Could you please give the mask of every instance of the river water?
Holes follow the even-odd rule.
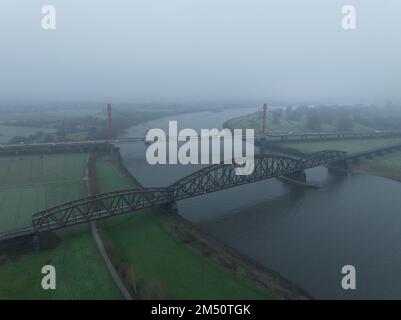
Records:
[[[381,177],[353,174],[343,174],[328,172],[326,168],[320,167],[307,170],[307,179],[320,185],[319,190],[293,190],[276,179],[272,179],[190,199],[179,202],[179,213],[206,232],[245,255],[274,270],[302,288],[314,297],[324,299],[401,298],[401,184]],[[146,146],[141,144],[120,145],[120,150],[126,166],[135,177],[145,186],[166,186],[199,168],[199,166],[165,165],[152,166],[147,164],[145,156]],[[181,115],[158,119],[130,128],[126,136],[141,136],[150,128],[161,128],[167,131],[168,120],[177,120],[179,129],[190,128],[197,130],[204,128],[221,128],[222,123],[228,119],[253,112],[257,109],[238,109],[219,112],[206,112]],[[356,268],[356,290],[343,290],[341,286],[341,267],[350,264]]]

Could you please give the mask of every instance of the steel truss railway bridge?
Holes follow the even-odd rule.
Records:
[[[363,157],[367,158],[396,150],[401,150],[401,144],[397,144],[350,155],[343,151],[331,150],[317,152],[307,157],[298,157],[285,154],[260,154],[255,157],[253,174],[247,175],[236,175],[237,164],[218,164],[205,167],[179,180],[168,187],[158,188],[133,189],[99,194],[69,202],[35,213],[32,217],[32,226],[8,233],[0,234],[0,242],[14,238],[37,234],[87,222],[103,219],[121,214],[159,206],[172,206],[177,201],[194,197],[255,182],[272,178],[291,176],[307,169],[324,165],[326,166],[344,164],[349,160],[355,161]]]

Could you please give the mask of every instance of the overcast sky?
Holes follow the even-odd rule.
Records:
[[[0,99],[47,100],[174,101],[273,99],[287,101],[368,102],[401,101],[401,0],[150,0],[0,0]],[[344,31],[341,27],[341,7],[346,4],[354,4],[357,9],[357,31]],[[53,31],[44,31],[41,27],[41,7],[46,4],[53,4],[57,11],[57,28]]]

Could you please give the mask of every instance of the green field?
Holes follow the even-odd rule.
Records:
[[[401,152],[394,152],[394,153],[383,155],[385,156],[376,157],[372,159],[364,159],[359,165],[354,165],[354,170],[358,171],[371,174],[380,176],[399,181],[401,181]]]
[[[56,233],[61,241],[56,247],[52,249],[18,255],[11,255],[6,252],[0,253],[0,299],[119,299],[121,296],[106,268],[97,248],[87,225],[82,225],[63,230]],[[0,157],[0,232],[30,225],[32,213],[52,205],[86,196],[86,183],[84,179],[85,167],[87,154],[56,154],[47,156]],[[41,267],[47,263],[55,266],[57,274],[57,289],[53,291],[46,291],[41,288]]]
[[[122,261],[133,269],[138,286],[138,293],[139,297],[145,291],[149,297],[149,288],[153,288],[154,294],[161,297],[171,299],[269,299],[274,297],[273,295],[256,287],[256,286],[215,264],[178,238],[166,223],[163,215],[149,210],[145,210],[137,213],[127,214],[104,221],[101,225],[103,238],[112,243],[115,251]],[[105,158],[97,159],[96,172],[98,187],[104,192],[119,189],[125,189],[135,187],[134,183],[128,178],[120,173],[118,169]]]
[[[50,250],[37,252],[16,257],[11,257],[11,261],[0,267],[0,299],[118,299],[122,298],[106,268],[88,228],[78,228],[74,227],[58,234],[62,241],[57,248]],[[41,268],[49,263],[56,268],[57,289],[48,291],[42,289],[41,284],[42,275]]]
[[[37,155],[18,157],[0,157],[0,233],[18,228],[26,227],[31,225],[31,217],[33,213],[69,200],[79,198],[86,194],[86,185],[84,181],[86,154],[57,154],[43,156]]]

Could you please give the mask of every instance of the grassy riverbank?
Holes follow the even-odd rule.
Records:
[[[135,286],[136,290],[133,294],[138,298],[160,297],[170,299],[268,299],[281,298],[278,294],[268,290],[245,277],[243,266],[239,264],[237,270],[223,267],[196,249],[191,244],[196,236],[184,223],[171,219],[171,215],[153,210],[145,210],[138,212],[124,215],[107,220],[101,223],[102,236],[115,259],[131,271],[131,289]],[[125,176],[109,158],[102,157],[96,160],[96,179],[97,187],[103,192],[119,189],[125,189],[135,187],[135,183],[129,177]],[[221,259],[225,255],[221,253]],[[135,280],[132,279],[133,273]]]
[[[401,182],[401,152],[396,152],[371,159],[365,159],[358,164],[357,165],[353,164],[353,169],[355,172],[374,175],[380,176]]]
[[[17,251],[8,249],[4,247],[0,247],[0,299],[119,299],[121,296],[106,268],[100,255],[87,225],[81,225],[56,232],[53,237],[48,238],[41,250],[37,252],[32,251],[32,245],[26,243]],[[23,227],[29,226],[31,222],[31,215],[35,212],[60,203],[86,196],[85,169],[87,154],[56,154],[52,155],[28,155],[20,157],[0,157],[0,225],[1,231],[7,231]],[[41,286],[42,275],[41,270],[46,263],[55,266],[57,274],[57,290],[44,291]]]

